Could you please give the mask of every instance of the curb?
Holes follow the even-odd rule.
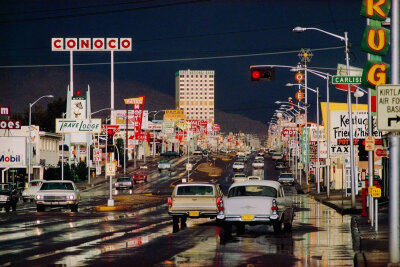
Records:
[[[95,206],[94,209],[96,211],[128,211],[132,209],[132,207],[130,206]]]

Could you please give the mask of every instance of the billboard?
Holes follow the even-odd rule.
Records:
[[[101,119],[56,119],[56,133],[62,134],[63,133],[101,133],[102,130],[101,125]]]
[[[26,167],[26,154],[27,150],[26,143],[26,137],[12,137],[0,137],[0,168],[9,167]]]
[[[165,110],[164,117],[164,121],[177,123],[177,122],[181,120],[185,120],[186,118],[184,111],[185,110]]]
[[[52,51],[132,51],[132,38],[51,38]]]

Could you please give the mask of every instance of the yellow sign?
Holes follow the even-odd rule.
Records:
[[[365,139],[365,151],[374,151],[375,149],[375,140],[374,136],[366,136]]]
[[[253,220],[254,216],[255,215],[242,215],[242,220],[244,221],[248,221]]]
[[[164,121],[177,123],[178,122],[181,120],[185,120],[186,118],[184,111],[185,110],[165,110],[164,117]]]
[[[143,97],[140,97],[136,98],[132,98],[124,99],[125,104],[140,105],[144,104],[143,103]]]
[[[368,194],[371,195],[372,195],[373,188],[374,189],[377,187],[373,186],[369,186],[368,189]]]
[[[381,196],[381,189],[376,187],[372,190],[372,197],[375,198],[380,198]]]

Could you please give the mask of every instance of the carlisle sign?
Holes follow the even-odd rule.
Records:
[[[132,38],[52,38],[51,43],[52,41],[52,51],[132,51]]]

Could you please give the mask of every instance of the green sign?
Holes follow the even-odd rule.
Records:
[[[332,76],[332,84],[361,84],[361,76]]]

